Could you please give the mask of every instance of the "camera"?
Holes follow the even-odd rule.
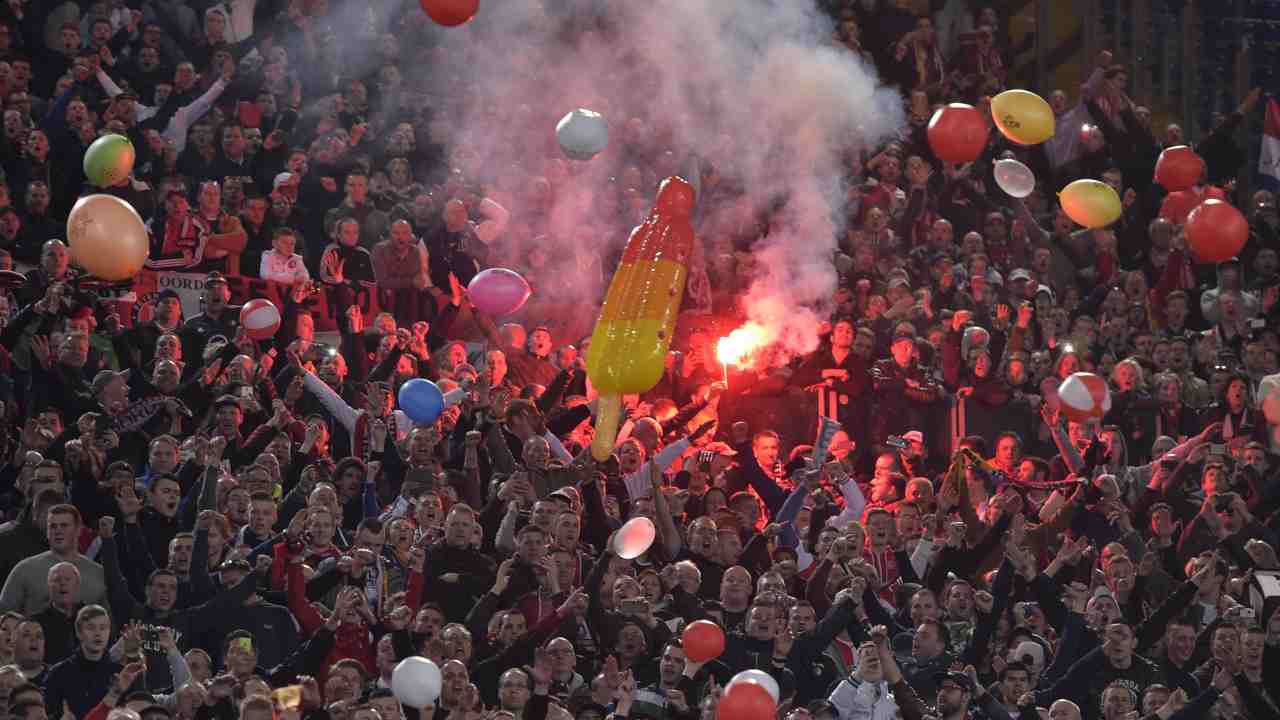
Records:
[[[647,600],[641,597],[625,599],[620,602],[619,610],[622,614],[633,615],[642,615],[647,613],[649,605]]]
[[[900,450],[904,450],[908,447],[908,443],[900,436],[890,436],[885,439],[885,445]]]

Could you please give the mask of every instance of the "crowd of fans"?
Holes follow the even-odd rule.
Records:
[[[1018,50],[996,9],[953,0],[921,15],[910,2],[828,2],[836,46],[858,55],[901,92],[910,122],[889,145],[848,156],[843,229],[830,263],[840,279],[818,352],[770,367],[722,368],[711,331],[682,332],[658,387],[634,399],[610,460],[589,459],[595,396],[585,372],[586,338],[552,336],[553,319],[529,311],[501,327],[472,307],[464,287],[482,267],[513,266],[549,295],[562,277],[608,276],[621,250],[621,236],[550,256],[537,243],[578,172],[550,147],[518,148],[522,162],[486,167],[451,120],[481,92],[415,2],[348,0],[10,0],[0,5],[0,162],[1,408],[0,445],[0,720],[132,720],[499,720],[712,719],[723,685],[740,669],[761,668],[777,679],[784,720],[1274,718],[1280,710],[1280,613],[1249,598],[1255,578],[1277,568],[1278,438],[1263,406],[1280,368],[1280,218],[1271,192],[1242,197],[1233,180],[1249,162],[1236,130],[1261,97],[1255,90],[1200,139],[1153,125],[1151,111],[1126,94],[1127,72],[1104,51],[1077,88],[1040,88],[1058,116],[1057,135],[1039,148],[1015,147],[993,132],[983,158],[963,167],[937,161],[924,135],[933,108],[946,101],[985,102],[1004,88]],[[151,271],[207,272],[200,313],[185,318],[179,293],[163,290],[133,319],[69,262],[64,220],[78,195],[104,190],[134,204],[152,232]],[[778,209],[746,206],[716,157],[704,157],[686,322],[710,311],[733,319],[754,272],[751,250]],[[657,117],[627,114],[616,97],[622,151],[592,209],[606,225],[634,225],[680,151]],[[1180,226],[1205,197],[1227,198],[1247,212],[1253,235],[1239,259],[1205,266],[1186,252]],[[1055,191],[1080,176],[1105,180],[1124,198],[1124,217],[1108,229],[1079,230],[1055,204]],[[283,287],[282,328],[272,341],[255,341],[239,328],[228,279],[255,277]],[[1100,422],[1069,423],[1045,387],[1085,369],[1109,380],[1113,408]],[[107,190],[86,189],[80,157],[94,137],[125,133],[138,149],[132,177]],[[416,425],[394,407],[398,387],[419,376],[466,395],[431,425]],[[443,673],[435,706],[404,708],[389,687],[398,660],[427,656]],[[1207,163],[1203,185],[1168,195],[1151,178],[1160,149],[1190,141]],[[724,628],[727,649],[706,663],[686,658],[681,628],[704,617]],[[1008,155],[1035,169],[1038,191],[1017,201],[995,188],[990,161]],[[634,516],[653,520],[658,540],[635,561],[617,557],[612,534]],[[841,423],[824,460],[785,438],[814,437],[820,416]],[[769,427],[759,406],[811,407],[806,428]],[[456,79],[448,96],[424,96],[413,83],[425,71]],[[564,32],[611,33],[606,2]],[[314,313],[320,299],[337,314],[337,341],[322,343]],[[983,433],[952,436],[946,419],[959,407]]]

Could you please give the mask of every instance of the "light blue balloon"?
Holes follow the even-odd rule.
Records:
[[[428,380],[420,378],[415,378],[405,383],[399,391],[398,398],[399,406],[411,420],[419,424],[429,424],[434,422],[440,415],[444,407],[444,395],[436,384]]]

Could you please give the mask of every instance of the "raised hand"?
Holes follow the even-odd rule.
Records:
[[[44,369],[50,368],[51,356],[50,342],[48,336],[35,336],[31,338],[31,349],[37,360]]]

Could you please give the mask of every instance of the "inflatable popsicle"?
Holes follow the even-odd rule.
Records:
[[[597,461],[604,461],[612,453],[620,420],[622,395],[641,393],[651,389],[660,379],[682,299],[687,275],[687,262],[693,251],[694,235],[690,219],[695,199],[695,190],[683,177],[671,176],[661,183],[654,206],[645,221],[633,229],[609,287],[592,335],[587,357],[587,372],[592,384],[600,394],[592,452]]]

